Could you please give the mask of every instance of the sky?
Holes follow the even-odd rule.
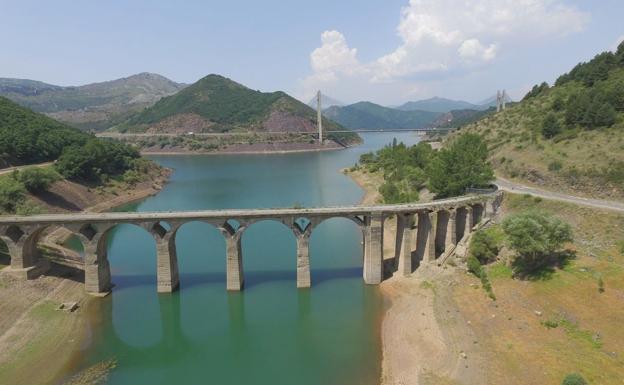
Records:
[[[345,103],[366,100],[385,105],[394,105],[435,96],[478,102],[495,94],[497,89],[506,89],[513,99],[519,99],[535,84],[544,81],[552,82],[579,62],[588,60],[600,52],[614,49],[624,38],[624,0],[339,0],[292,1],[264,0],[236,1],[94,0],[16,1],[0,0],[0,77],[33,79],[59,85],[79,85],[115,79],[142,72],[157,73],[179,82],[191,83],[210,73],[218,73],[254,89],[265,91],[283,90],[303,101],[311,99],[317,90]]]

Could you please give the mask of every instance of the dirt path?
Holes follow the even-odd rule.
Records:
[[[528,186],[499,177],[497,177],[495,184],[502,190],[520,194],[527,194],[543,198],[577,204],[579,205],[597,208],[606,209],[624,212],[624,203],[613,201],[586,198],[555,192],[540,189],[534,187]]]
[[[5,169],[0,169],[0,175],[5,175],[17,170],[20,170],[32,167],[42,167],[49,166],[55,163],[51,162],[47,162],[45,163],[34,164],[28,165],[19,166],[4,168]]]

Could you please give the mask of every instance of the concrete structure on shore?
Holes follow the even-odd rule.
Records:
[[[98,295],[108,294],[112,286],[110,269],[107,254],[108,236],[113,228],[120,224],[134,224],[147,230],[156,242],[157,290],[163,293],[175,291],[179,284],[178,263],[175,243],[177,230],[185,223],[196,221],[209,223],[220,230],[226,241],[227,290],[237,291],[242,289],[244,280],[242,238],[244,231],[256,221],[274,220],[282,223],[291,229],[297,241],[296,267],[297,271],[297,288],[307,288],[311,286],[310,271],[309,240],[313,229],[324,220],[337,217],[348,218],[358,225],[363,234],[363,279],[366,284],[379,284],[384,277],[383,250],[384,220],[395,216],[397,221],[396,266],[399,274],[410,275],[420,263],[433,263],[444,258],[485,218],[494,214],[499,204],[501,193],[491,193],[448,199],[422,204],[415,204],[287,209],[223,210],[177,212],[68,214],[0,217],[0,238],[7,244],[12,264],[1,271],[26,279],[32,279],[44,273],[50,267],[47,259],[41,257],[37,245],[42,234],[49,228],[64,227],[73,233],[82,243],[84,250],[85,287],[87,292]]]

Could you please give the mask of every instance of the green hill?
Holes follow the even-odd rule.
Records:
[[[442,115],[441,113],[426,111],[406,111],[385,107],[369,102],[361,102],[343,107],[334,106],[324,111],[324,115],[346,127],[352,129],[407,129],[422,128],[428,126],[437,118]]]
[[[71,145],[84,145],[92,136],[72,127],[66,125],[46,116],[23,107],[6,98],[0,96],[0,166],[35,163],[57,159],[65,147]]]
[[[63,87],[30,80],[20,79],[0,78],[0,94],[16,102],[37,112],[44,113],[58,120],[82,129],[99,130],[105,129],[126,119],[130,114],[152,105],[161,98],[175,93],[185,86],[182,84],[176,83],[160,75],[148,73],[140,73],[126,78],[74,87]]]
[[[616,53],[609,52],[601,53],[588,63],[580,63],[568,73],[561,76],[552,87],[545,83],[536,86],[518,103],[499,113],[492,114],[461,129],[482,134],[491,148],[491,159],[499,175],[554,190],[595,197],[624,198],[624,44],[620,44]]]
[[[225,77],[213,74],[205,77],[176,94],[162,99],[154,105],[135,115],[114,129],[121,132],[182,133],[189,132],[286,132],[292,133],[317,131],[316,111],[281,91],[266,93],[250,89]],[[337,124],[324,118],[324,127],[329,131],[343,129]],[[353,139],[358,138],[352,133],[343,137]]]

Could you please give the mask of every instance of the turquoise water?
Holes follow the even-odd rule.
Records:
[[[157,295],[156,290],[155,242],[146,231],[130,225],[118,226],[108,243],[114,289],[111,295],[94,304],[91,342],[80,355],[80,368],[111,358],[118,360],[106,383],[118,385],[141,384],[246,384],[253,385],[302,384],[375,384],[379,382],[381,354],[378,334],[381,309],[381,298],[376,287],[363,285],[361,234],[354,223],[346,219],[335,218],[323,222],[313,233],[310,246],[312,289],[296,290],[296,243],[292,232],[279,222],[267,221],[254,224],[243,234],[243,259],[246,289],[238,294],[225,291],[225,243],[220,233],[210,225],[196,222],[186,224],[179,231],[177,241],[181,290],[171,295]],[[340,173],[339,169],[353,165],[362,153],[380,148],[394,137],[411,145],[419,139],[411,134],[369,134],[362,146],[341,151],[296,154],[152,157],[155,161],[174,170],[169,184],[156,196],[139,203],[121,208],[126,211],[158,211],[203,209],[349,205],[358,203],[364,193],[350,178]]]

